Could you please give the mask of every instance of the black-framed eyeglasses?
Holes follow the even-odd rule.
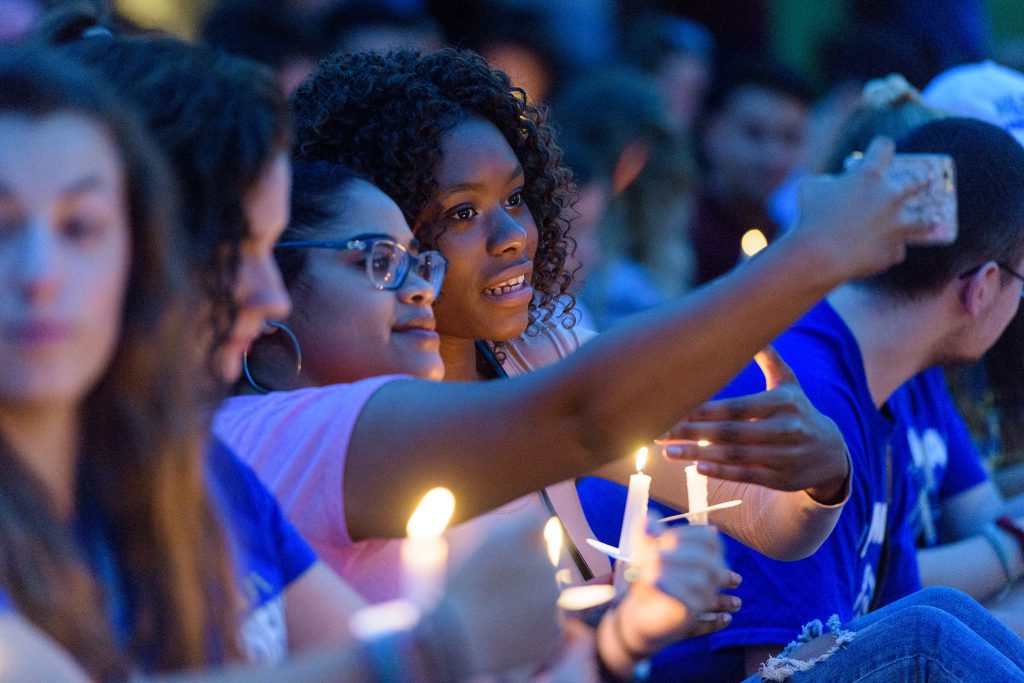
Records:
[[[1003,263],[996,261],[995,263],[997,267],[1014,278],[1024,283],[1024,276],[1017,272],[1012,268]],[[977,273],[986,264],[982,264],[966,271],[960,274],[961,279],[969,277]],[[1022,287],[1021,298],[1024,299],[1024,287]]]
[[[431,286],[435,294],[439,292],[449,263],[439,251],[427,251],[414,255],[404,246],[388,235],[375,233],[357,235],[347,240],[288,241],[277,244],[275,249],[292,248],[321,248],[342,251],[359,250],[364,256],[367,276],[375,288],[381,290],[396,290],[403,286],[409,273],[415,268],[416,273]]]

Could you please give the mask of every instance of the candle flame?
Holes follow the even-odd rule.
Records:
[[[698,447],[706,447],[710,445],[710,441],[702,439],[697,442]]]
[[[636,453],[636,468],[637,472],[642,472],[646,466],[648,455],[648,447],[641,447]]]
[[[556,516],[552,516],[545,525],[543,533],[547,546],[548,555],[553,567],[558,567],[563,539],[562,525]]]
[[[741,248],[743,252],[747,257],[751,257],[760,251],[767,247],[768,243],[767,239],[763,232],[757,229],[752,229],[743,234],[741,241]]]
[[[419,539],[426,539],[438,537],[444,532],[453,514],[455,503],[454,497],[449,489],[442,487],[438,487],[428,491],[410,518],[406,528],[408,536]]]

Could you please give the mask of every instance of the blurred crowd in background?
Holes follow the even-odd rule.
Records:
[[[473,49],[511,76],[532,101],[549,105],[568,167],[572,168],[581,194],[573,232],[578,248],[581,312],[588,327],[604,330],[626,315],[669,299],[730,269],[747,252],[752,253],[794,221],[796,180],[804,174],[833,170],[827,157],[868,80],[899,72],[918,89],[949,67],[990,58],[1010,68],[1024,69],[1024,18],[1013,1],[835,0],[817,3],[779,0],[559,0],[220,0],[186,3],[133,0],[111,3],[94,0],[103,12],[141,30],[170,30],[271,66],[284,93],[292,93],[322,57],[337,52],[407,47],[427,51],[447,44]],[[983,363],[972,369],[951,371],[951,384],[982,453],[996,466],[1024,463],[1024,320],[1020,315]],[[41,15],[63,0],[0,0],[0,41],[15,41]]]

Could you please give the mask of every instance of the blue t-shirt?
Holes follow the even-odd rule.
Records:
[[[219,440],[213,440],[208,450],[206,465],[211,497],[221,516],[239,586],[247,600],[248,610],[239,627],[244,654],[252,663],[270,663],[282,661],[287,655],[287,634],[284,609],[284,589],[316,562],[316,554],[283,515],[275,499],[250,468]],[[131,628],[130,608],[131,596],[126,594],[109,545],[103,522],[94,512],[86,509],[77,521],[76,527],[82,547],[93,570],[106,589],[108,615],[123,643],[127,643]]]
[[[652,673],[655,679],[686,681],[739,680],[745,676],[741,647],[762,644],[787,644],[795,638],[805,623],[837,614],[844,623],[867,612],[872,603],[887,604],[920,588],[910,520],[912,490],[902,473],[907,469],[905,452],[892,449],[892,498],[887,500],[886,460],[895,423],[875,407],[868,388],[860,350],[851,332],[832,307],[823,301],[773,343],[800,380],[803,389],[817,409],[836,422],[849,448],[854,472],[851,495],[831,536],[812,557],[794,562],[775,561],[729,538],[724,538],[728,564],[744,577],[737,592],[744,604],[728,629],[667,648],[654,659]],[[624,487],[590,478],[581,482],[579,488],[587,518],[598,537],[615,544],[617,525],[609,525],[608,518],[621,517],[624,506]],[[756,393],[765,389],[764,377],[756,364],[751,364],[717,396],[722,398]],[[884,582],[879,589],[877,577],[883,541],[887,532],[890,539]]]
[[[284,589],[316,563],[316,554],[283,514],[275,498],[250,468],[219,440],[214,439],[209,450],[209,476],[214,499],[221,509],[240,585],[248,601],[249,611],[241,626],[241,637],[249,661],[262,663],[281,662],[287,655],[287,634],[284,609]]]
[[[13,605],[10,601],[5,592],[0,591],[0,615],[10,612],[14,611]]]
[[[939,368],[932,368],[908,380],[890,400],[889,406],[898,423],[892,447],[901,452],[901,460],[908,463],[907,476],[915,488],[914,505],[911,516],[911,524],[918,546],[931,547],[943,541],[938,532],[942,502],[987,480],[988,476],[981,463],[981,458],[948,391],[944,375]]]

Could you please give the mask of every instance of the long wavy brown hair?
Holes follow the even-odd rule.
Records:
[[[195,391],[195,374],[188,372],[192,300],[184,267],[187,261],[170,212],[173,197],[161,159],[123,105],[110,97],[93,75],[40,50],[12,49],[0,52],[0,116],[42,117],[70,111],[103,125],[121,156],[131,233],[132,262],[125,296],[121,336],[108,369],[81,404],[83,441],[74,493],[77,513],[88,507],[103,522],[129,610],[130,632],[122,647],[108,618],[103,587],[83,559],[71,525],[55,516],[47,493],[0,435],[0,585],[21,613],[65,647],[97,678],[120,676],[132,669],[169,670],[205,665],[238,652],[234,637],[238,624],[240,602],[232,581],[226,541],[207,489],[203,463],[206,432]]]

